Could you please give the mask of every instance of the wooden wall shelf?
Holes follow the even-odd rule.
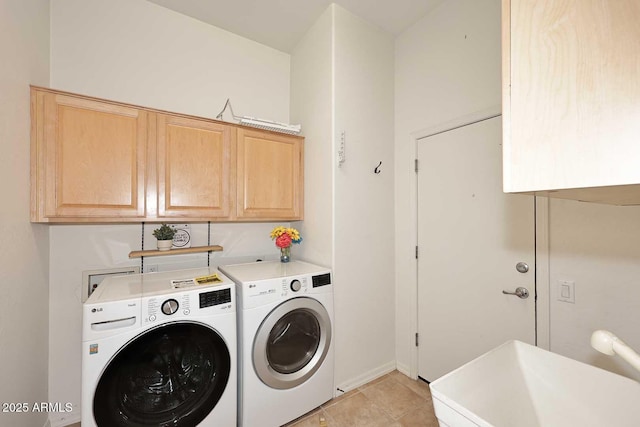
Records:
[[[218,245],[214,245],[210,246],[202,246],[198,247],[184,248],[172,249],[168,251],[151,250],[133,251],[129,253],[129,258],[136,258],[154,256],[159,256],[176,255],[193,253],[210,252],[214,252],[223,251],[223,247]]]

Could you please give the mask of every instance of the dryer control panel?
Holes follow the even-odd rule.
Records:
[[[308,277],[304,276],[296,278],[286,278],[282,279],[282,292],[281,296],[285,297],[286,296],[291,293],[298,294],[303,294],[308,292]]]

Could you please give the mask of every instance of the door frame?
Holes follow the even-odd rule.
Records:
[[[550,350],[550,291],[549,268],[549,206],[548,197],[537,197],[535,203],[535,258],[536,308],[536,345],[546,350]],[[459,128],[502,115],[501,105],[495,106],[428,127],[411,133],[414,149],[414,159],[418,160],[418,144],[421,139]],[[418,333],[418,264],[417,258],[413,264],[412,275],[415,279],[409,300],[415,302],[408,307],[403,307],[409,311],[410,325],[414,335]],[[416,246],[418,241],[418,195],[417,186],[418,176],[416,172],[412,194],[412,205],[414,209],[415,220],[411,226],[411,232],[414,237]],[[413,345],[410,351],[410,357],[409,376],[414,379],[418,379],[418,346]],[[427,345],[424,341],[421,345]]]

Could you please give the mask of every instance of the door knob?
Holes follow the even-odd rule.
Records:
[[[529,265],[525,262],[518,262],[516,265],[516,270],[521,273],[527,273],[529,270]]]
[[[515,292],[511,292],[503,290],[502,293],[504,294],[517,296],[522,299],[525,299],[529,297],[529,290],[523,287],[519,287],[517,288],[516,288]]]

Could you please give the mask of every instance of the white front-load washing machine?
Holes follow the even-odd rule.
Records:
[[[277,261],[220,266],[220,270],[236,282],[238,314],[239,366],[239,400],[238,417],[239,425],[246,427],[263,426],[280,426],[306,413],[334,397],[333,290],[330,269],[299,261],[284,263]]]
[[[236,426],[237,412],[237,353],[235,283],[213,268],[202,268],[169,272],[128,275],[105,279],[83,306],[82,381],[82,427],[153,427]],[[213,275],[202,284],[188,280]]]

